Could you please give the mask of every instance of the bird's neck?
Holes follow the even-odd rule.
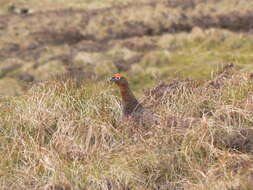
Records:
[[[122,97],[123,102],[129,103],[133,103],[137,102],[138,104],[138,102],[131,90],[128,85],[121,85],[123,86],[119,86],[121,95]]]
[[[119,85],[121,96],[122,96],[122,100],[124,112],[124,114],[131,114],[134,110],[139,104],[138,100],[135,97],[128,85],[121,85],[120,87]]]

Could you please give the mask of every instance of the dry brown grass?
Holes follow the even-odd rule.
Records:
[[[88,75],[101,79],[116,72],[125,72],[130,76],[135,89],[142,87],[152,87],[154,79],[159,80],[190,77],[200,79],[210,78],[212,71],[218,68],[221,63],[234,62],[248,70],[252,69],[252,60],[251,51],[252,47],[251,22],[252,2],[246,0],[240,1],[236,0],[208,1],[204,0],[176,1],[172,0],[164,1],[145,0],[136,2],[130,1],[105,1],[95,8],[90,8],[85,5],[98,4],[98,1],[78,1],[80,0],[62,2],[58,1],[42,0],[39,5],[33,1],[28,2],[21,0],[16,2],[17,6],[37,7],[33,13],[26,15],[7,13],[1,16],[0,21],[0,94],[9,95],[20,95],[27,89],[25,85],[32,77],[34,81],[48,80],[53,75],[60,75],[76,68],[83,70]],[[7,9],[9,3],[3,2],[3,9]],[[6,81],[11,79],[11,86],[5,85]],[[24,76],[30,76],[27,81]],[[142,83],[136,81],[143,81]]]
[[[147,95],[145,106],[149,106],[156,114],[160,120],[160,124],[155,127],[143,130],[122,124],[119,119],[121,107],[119,100],[114,94],[113,89],[104,82],[86,82],[76,86],[76,81],[53,81],[34,85],[27,94],[19,97],[1,98],[1,105],[0,156],[0,183],[1,189],[99,189],[103,190],[114,189],[121,190],[136,189],[193,189],[219,189],[226,190],[235,189],[250,190],[252,186],[253,165],[253,135],[252,120],[253,112],[245,109],[245,103],[247,98],[252,92],[253,87],[248,75],[236,72],[219,88],[198,84],[193,81],[175,81],[170,84],[159,85],[155,88],[158,94],[151,90]],[[186,118],[192,118],[196,120],[189,125],[185,125]]]
[[[0,94],[20,96],[0,96],[0,189],[37,190],[167,190],[175,189],[184,190],[251,190],[253,185],[253,122],[252,75],[252,37],[250,33],[252,18],[252,0],[232,0],[212,1],[196,0],[142,1],[137,3],[130,0],[125,3],[121,1],[109,0],[102,3],[75,0],[70,2],[44,0],[39,3],[34,1],[28,1],[19,0],[20,6],[27,5],[34,9],[34,13],[26,15],[13,14],[1,15],[0,22]],[[123,124],[120,119],[121,111],[120,100],[113,88],[104,79],[117,71],[122,71],[130,80],[131,85],[138,96],[145,95],[141,102],[153,111],[160,122],[156,127],[144,128]],[[222,70],[221,64],[232,62],[237,66]],[[5,0],[0,9],[1,13],[6,13],[8,5]],[[37,9],[41,5],[45,5],[43,10]]]

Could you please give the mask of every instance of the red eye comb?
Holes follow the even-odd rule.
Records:
[[[120,74],[114,74],[114,76],[113,77],[117,78],[121,78],[124,77]]]

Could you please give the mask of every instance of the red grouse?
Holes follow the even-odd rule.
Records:
[[[152,125],[156,123],[154,116],[151,112],[143,107],[138,101],[135,97],[130,88],[128,83],[127,79],[120,74],[115,74],[111,79],[110,81],[114,82],[119,88],[122,99],[123,109],[123,119],[127,121],[133,121],[136,123]]]

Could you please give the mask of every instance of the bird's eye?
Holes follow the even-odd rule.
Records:
[[[121,78],[119,77],[115,77],[116,80],[119,80]]]

